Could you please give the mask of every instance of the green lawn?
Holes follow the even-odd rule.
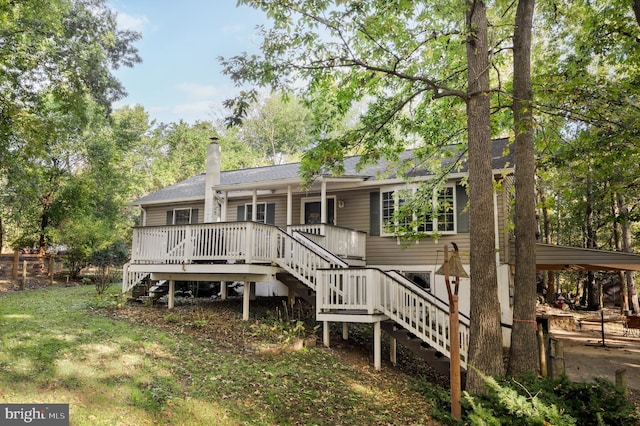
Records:
[[[282,334],[267,318],[255,318],[248,322],[240,321],[241,301],[215,302],[203,307],[183,306],[170,313],[164,308],[139,306],[122,309],[98,309],[105,299],[96,299],[93,286],[59,287],[0,293],[0,403],[70,403],[71,425],[229,425],[252,424],[387,425],[435,424],[431,417],[435,409],[423,392],[430,387],[426,382],[386,366],[382,372],[373,372],[368,359],[358,359],[357,355],[346,356],[344,351],[321,348],[307,348],[295,353],[261,354],[254,349],[283,336],[269,336],[269,331]]]

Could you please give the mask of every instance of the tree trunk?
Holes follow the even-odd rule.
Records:
[[[530,67],[532,24],[534,9],[534,0],[519,0],[517,8],[514,34],[513,95],[513,103],[515,138],[515,265],[513,321],[508,370],[509,375],[516,376],[529,372],[538,370],[539,365],[536,318],[536,253],[535,249],[537,224],[535,212],[535,163],[533,133],[531,71]]]
[[[494,210],[493,195],[493,179],[491,161],[491,138],[488,52],[486,7],[483,1],[467,1],[466,24],[469,34],[466,47],[468,68],[468,88],[467,111],[469,166],[470,228],[471,251],[470,256],[471,279],[470,312],[471,321],[470,328],[469,363],[473,368],[468,369],[467,390],[473,393],[485,392],[484,383],[478,372],[486,375],[503,374],[501,318],[498,295],[495,250]]]
[[[624,196],[618,193],[616,200],[621,221],[621,229],[622,251],[628,253],[632,253],[632,232],[629,217],[629,211]],[[636,315],[640,312],[640,308],[638,299],[635,275],[635,271],[626,271],[626,292],[623,296],[623,298],[626,302],[626,307],[623,303],[623,310],[627,310],[632,309]]]
[[[548,209],[546,205],[546,197],[543,190],[539,190],[540,203],[542,207],[544,242],[547,244],[552,244],[551,233],[551,228]],[[545,285],[546,291],[545,299],[547,303],[552,305],[555,301],[556,286],[555,285],[555,275],[554,271],[548,271],[545,275],[546,287]]]
[[[594,202],[593,187],[593,183],[590,177],[591,173],[590,169],[587,173],[586,186],[586,203],[584,227],[584,244],[585,248],[594,249],[596,248],[596,234],[594,220],[594,213],[593,206]],[[586,290],[586,302],[588,310],[599,310],[601,307],[601,286],[597,283],[593,272],[589,271],[587,274]]]

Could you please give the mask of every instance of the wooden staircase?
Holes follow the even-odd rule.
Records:
[[[421,339],[407,330],[403,328],[393,321],[389,320],[380,322],[382,330],[390,336],[396,339],[396,341],[419,358],[426,362],[432,368],[438,373],[446,377],[450,375],[450,359],[440,352],[429,345]],[[466,370],[461,368],[461,373],[462,387],[464,388],[466,380]]]

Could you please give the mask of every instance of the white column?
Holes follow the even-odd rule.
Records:
[[[250,303],[249,305],[250,295],[250,285],[247,281],[243,282],[243,320],[248,322],[249,318],[249,311]]]
[[[321,224],[326,224],[327,222],[327,206],[326,181],[322,177],[321,184]]]
[[[287,224],[288,226],[293,224],[292,221],[292,192],[291,185],[288,185],[287,192]]]
[[[329,322],[327,321],[323,321],[323,343],[325,347],[329,347],[330,345],[330,337]]]
[[[146,209],[142,208],[141,207],[142,213],[142,226],[146,226],[147,222],[147,213]]]
[[[228,197],[228,192],[224,190],[223,195],[223,201],[221,210],[220,219],[223,223],[227,221],[227,217]]]
[[[169,280],[169,284],[168,303],[168,309],[173,309],[175,304],[175,281],[173,280]]]
[[[397,339],[394,337],[390,337],[390,359],[391,363],[395,366],[397,365]]]
[[[221,299],[226,301],[228,293],[228,288],[227,283],[226,281],[222,281],[221,284]]]
[[[380,321],[374,322],[374,369],[378,371],[381,370],[381,326]]]
[[[255,189],[253,189],[252,206],[252,216],[251,221],[256,222],[257,220],[257,190]]]
[[[342,339],[344,340],[348,340],[349,336],[349,331],[348,324],[347,322],[343,322],[342,333]]]

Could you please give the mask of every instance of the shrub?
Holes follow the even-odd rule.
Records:
[[[556,379],[545,378],[541,379],[532,374],[517,379],[511,378],[485,378],[489,392],[486,396],[472,396],[465,393],[465,410],[469,424],[498,425],[502,424],[525,425],[575,425],[579,426],[596,425],[633,425],[640,424],[640,418],[633,404],[625,397],[620,389],[607,380],[597,379],[593,382],[571,382],[566,376]]]

